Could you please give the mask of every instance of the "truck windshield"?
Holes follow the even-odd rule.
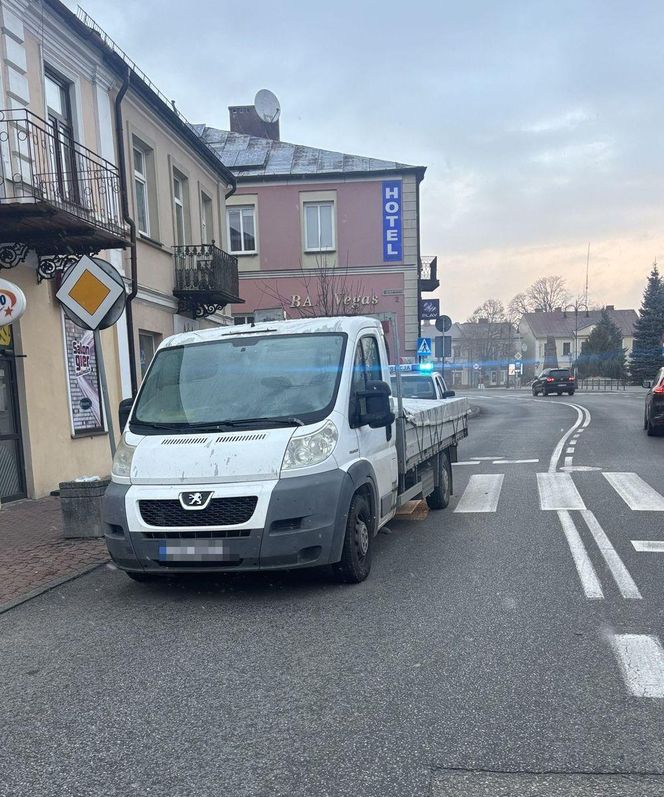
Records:
[[[265,422],[312,423],[326,416],[334,404],[340,378],[346,339],[343,333],[231,337],[209,342],[163,349],[156,356],[140,392],[131,425],[145,424],[146,429],[181,429],[223,425],[259,425]]]

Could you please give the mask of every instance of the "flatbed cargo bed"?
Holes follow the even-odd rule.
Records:
[[[430,459],[441,451],[457,445],[459,441],[468,436],[468,424],[469,402],[467,398],[451,398],[438,400],[403,399],[403,422],[405,450],[400,457],[400,470],[406,472]]]

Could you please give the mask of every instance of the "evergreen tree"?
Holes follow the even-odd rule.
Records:
[[[582,346],[582,352],[577,365],[579,374],[582,378],[594,376],[598,376],[615,379],[625,379],[627,374],[625,353],[621,331],[611,318],[607,310],[603,308],[600,319],[587,339]]]
[[[639,318],[635,325],[634,345],[631,357],[630,368],[632,379],[636,384],[640,384],[643,380],[652,379],[660,367],[664,366],[664,359],[662,352],[664,329],[664,284],[655,263],[649,276],[643,299]]]

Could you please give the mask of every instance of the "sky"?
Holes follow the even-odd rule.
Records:
[[[588,242],[590,246],[590,298],[594,303],[639,308],[647,275],[655,259],[664,263],[664,105],[661,98],[664,84],[664,3],[659,0],[548,0],[381,1],[337,0],[333,3],[215,0],[81,0],[84,7],[192,122],[228,129],[228,105],[250,104],[259,88],[269,88],[280,98],[282,140],[428,167],[422,187],[422,253],[438,255],[441,311],[461,321],[488,297],[507,301],[541,275],[560,274],[574,296],[583,293]]]

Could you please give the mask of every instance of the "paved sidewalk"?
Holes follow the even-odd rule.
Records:
[[[49,497],[44,499],[23,501],[3,505],[0,511],[0,611],[25,596],[76,575],[106,561],[108,557],[103,539],[77,540],[67,540],[63,538],[62,518],[58,498]]]

